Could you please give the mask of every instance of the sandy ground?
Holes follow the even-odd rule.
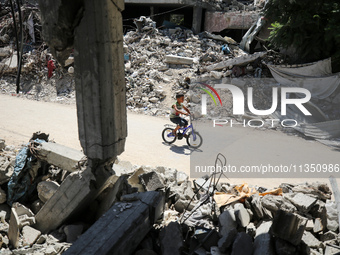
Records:
[[[34,101],[6,95],[0,95],[0,137],[5,139],[7,145],[19,145],[28,141],[33,132],[39,131],[51,134],[50,138],[61,144],[77,149],[81,149],[78,137],[76,110],[75,105],[65,105]],[[339,152],[314,141],[308,141],[300,137],[288,136],[280,132],[270,130],[264,131],[241,128],[233,128],[228,131],[232,140],[229,144],[231,151],[227,158],[235,162],[240,161],[246,157],[257,158],[279,158],[288,164],[292,158],[302,158],[309,160],[316,155],[325,160],[336,161],[339,157]],[[190,155],[191,151],[183,139],[170,146],[163,143],[161,136],[164,125],[169,123],[168,119],[128,113],[128,137],[126,142],[125,151],[119,158],[140,165],[149,165],[153,166],[162,165],[175,168],[189,174],[190,164]],[[283,182],[298,183],[309,181],[324,181],[328,183],[328,179],[281,179],[255,178],[251,179],[246,178],[233,178],[228,182],[237,183],[246,183],[272,188]],[[281,146],[269,146],[277,143]]]

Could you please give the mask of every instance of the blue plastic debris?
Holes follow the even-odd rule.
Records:
[[[36,188],[36,183],[32,181],[29,171],[32,166],[32,162],[37,159],[33,155],[29,155],[28,143],[24,148],[20,150],[20,151],[16,157],[14,171],[8,183],[8,195],[7,202],[11,207],[14,202],[20,202],[22,203],[27,200],[32,194]],[[33,141],[38,143],[42,143],[46,142],[45,140],[37,139]]]

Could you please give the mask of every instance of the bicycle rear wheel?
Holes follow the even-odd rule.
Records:
[[[203,141],[203,139],[201,135],[197,132],[196,131],[194,136],[192,132],[190,132],[187,137],[187,142],[188,146],[194,148],[198,148],[202,145]]]
[[[165,142],[169,144],[173,144],[171,143],[175,142],[176,138],[176,136],[173,136],[172,133],[174,129],[172,128],[165,128],[162,133],[162,137],[164,141]]]

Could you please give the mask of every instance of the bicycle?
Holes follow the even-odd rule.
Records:
[[[201,135],[196,131],[195,132],[194,127],[192,121],[192,117],[190,114],[190,123],[187,127],[183,127],[179,128],[176,134],[176,135],[177,136],[173,135],[174,125],[168,125],[170,124],[165,125],[165,129],[162,132],[162,137],[165,143],[170,144],[175,143],[176,139],[180,140],[186,137],[186,141],[189,147],[195,148],[199,148],[202,144],[203,143],[203,139]]]

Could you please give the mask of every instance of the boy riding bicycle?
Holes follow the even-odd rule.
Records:
[[[188,121],[181,117],[180,118],[180,114],[189,115],[190,113],[190,112],[187,107],[186,108],[183,104],[184,100],[184,95],[182,94],[177,94],[176,96],[176,100],[177,100],[171,107],[170,119],[173,123],[177,124],[177,126],[173,131],[172,133],[175,137],[177,130],[181,127],[187,127],[188,123]],[[185,113],[183,110],[183,109],[186,111]]]

